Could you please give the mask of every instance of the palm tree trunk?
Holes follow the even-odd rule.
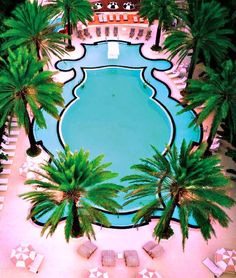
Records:
[[[29,127],[28,132],[28,140],[29,138],[30,147],[27,151],[28,154],[34,156],[38,155],[41,151],[39,147],[38,147],[34,136],[33,129],[33,125],[31,121],[30,120],[29,114],[28,111],[26,115]]]
[[[40,48],[39,42],[37,41],[36,40],[35,47],[36,45],[36,50],[38,61],[41,61]]]
[[[162,48],[160,46],[161,28],[162,30],[161,26],[162,27],[160,22],[159,21],[156,35],[155,44],[155,48],[157,49],[160,48],[158,49]]]
[[[197,63],[199,52],[198,48],[196,45],[195,48],[193,50],[193,54],[192,56],[190,65],[188,75],[188,79],[192,79],[192,78],[194,71],[195,67]]]
[[[68,5],[67,10],[67,33],[69,37],[68,40],[68,46],[67,44],[66,49],[67,51],[71,51],[75,50],[74,45],[73,47],[71,37],[72,33],[72,29],[70,15],[70,8]]]
[[[175,196],[172,204],[170,209],[169,210],[167,216],[166,214],[166,219],[167,219],[164,223],[163,231],[161,239],[162,238],[169,238],[170,234],[171,230],[172,231],[170,227],[170,223],[175,209],[178,203],[178,200],[179,198],[177,193],[176,196]]]
[[[73,214],[73,222],[71,234],[72,237],[76,237],[83,236],[83,232],[79,221],[78,214],[78,209],[75,202],[73,202],[72,212]]]

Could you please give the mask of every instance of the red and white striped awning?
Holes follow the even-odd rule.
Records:
[[[36,253],[33,248],[30,244],[21,244],[12,250],[11,255],[11,261],[17,266],[15,267],[20,267],[25,268],[29,266],[34,260],[36,256]]]
[[[144,269],[138,273],[137,278],[161,278],[160,274],[153,270],[148,268],[146,268]]]
[[[231,249],[229,249],[221,248],[216,251],[215,258],[215,262],[220,268],[226,272],[232,273],[236,273],[236,251]]]

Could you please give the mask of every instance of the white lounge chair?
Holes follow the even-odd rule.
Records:
[[[16,137],[9,137],[5,135],[3,135],[2,138],[6,143],[15,142],[17,142],[18,138]]]
[[[11,120],[13,122],[17,122],[17,118],[16,117],[12,117]],[[10,116],[6,117],[9,119],[7,120],[10,120]]]
[[[3,204],[0,204],[0,210],[4,209],[3,208]]]
[[[10,132],[8,127],[7,126],[4,131],[7,136],[17,136],[21,133],[20,132],[19,130],[11,130],[10,128]]]
[[[109,20],[112,21],[114,20],[113,14],[109,14]]]
[[[6,144],[5,145],[2,141],[1,146],[4,150],[15,150],[16,148],[16,146],[14,145]]]
[[[6,178],[0,178],[0,183],[1,185],[5,185],[8,184],[8,179]]]
[[[0,175],[7,175],[11,174],[11,169],[3,169],[1,173],[0,171]]]
[[[103,22],[108,22],[108,19],[106,14],[103,14]]]
[[[103,23],[103,15],[101,14],[99,14],[98,17],[99,22],[102,23]]]
[[[37,254],[34,260],[31,264],[30,266],[29,264],[29,271],[34,273],[38,273],[39,268],[44,259],[44,256],[40,254]]]
[[[140,24],[141,23],[145,22],[144,21],[144,20],[141,16],[139,19]]]
[[[5,199],[5,197],[4,196],[0,196],[0,203],[3,203]]]
[[[6,185],[0,185],[0,192],[6,192],[8,188],[8,186]]]
[[[128,21],[128,14],[126,13],[123,14],[123,19],[124,21]]]
[[[134,23],[138,23],[138,17],[137,16],[133,16],[133,21]]]
[[[15,156],[15,152],[2,151],[2,153],[3,153],[8,156],[10,157],[14,157]]]
[[[202,263],[216,276],[214,277],[220,277],[224,272],[225,271],[220,268],[215,264],[214,263],[213,261],[208,258],[207,258],[205,259],[204,259]]]
[[[10,126],[13,127],[18,127],[18,123],[16,122],[11,122],[11,125]],[[9,123],[8,121],[4,124],[7,126],[9,126]]]
[[[120,14],[116,14],[116,21],[120,21]]]
[[[13,160],[0,160],[0,163],[3,165],[12,165],[13,164]]]

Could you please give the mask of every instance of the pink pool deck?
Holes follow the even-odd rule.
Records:
[[[11,249],[21,243],[30,243],[38,253],[45,255],[45,259],[41,266],[37,277],[42,278],[77,278],[85,278],[88,273],[87,270],[101,265],[101,250],[110,249],[114,250],[119,253],[126,249],[133,249],[137,250],[140,260],[140,266],[136,268],[130,268],[126,267],[123,259],[118,259],[115,267],[103,268],[108,272],[109,277],[120,278],[132,278],[136,277],[137,272],[145,268],[155,269],[164,278],[212,278],[213,274],[200,262],[207,257],[213,259],[214,254],[217,249],[222,247],[236,249],[236,207],[227,212],[231,218],[232,222],[229,227],[225,229],[216,224],[215,227],[217,238],[213,237],[207,244],[203,239],[198,229],[190,229],[189,238],[186,243],[185,252],[183,252],[181,244],[181,234],[179,224],[173,221],[171,225],[175,233],[173,237],[167,241],[160,241],[165,251],[161,257],[157,259],[151,259],[141,248],[144,243],[152,239],[152,231],[154,226],[158,220],[154,220],[148,225],[138,228],[120,230],[118,229],[107,229],[94,226],[96,233],[96,239],[95,243],[98,247],[97,251],[93,254],[89,260],[82,258],[77,252],[77,248],[86,238],[73,239],[67,244],[64,238],[64,223],[62,222],[58,227],[54,235],[48,238],[39,236],[42,228],[25,219],[30,208],[30,203],[18,198],[18,194],[29,191],[31,187],[24,184],[25,179],[19,175],[19,168],[25,161],[25,151],[28,146],[28,140],[22,129],[17,144],[16,154],[14,158],[14,162],[11,167],[12,173],[9,178],[8,191],[0,195],[5,196],[4,207],[0,214],[0,277],[7,278],[25,278],[36,276],[25,269],[16,268],[10,260]],[[144,55],[154,58],[158,58],[167,57],[164,54],[151,52],[150,47],[153,43],[154,37],[144,45],[143,50]],[[174,84],[165,73],[158,73],[159,79],[167,82],[171,89],[173,97],[180,98],[179,94]],[[219,153],[222,159],[222,165],[226,165],[230,168],[234,167],[231,159],[223,155],[227,143],[224,141]],[[81,55],[83,50],[78,39],[74,39],[73,43],[76,47],[76,51],[71,53],[66,57],[77,58]],[[70,78],[70,73],[58,73],[57,79],[63,82]],[[236,187],[234,183],[229,193],[232,197],[236,197]],[[128,40],[127,32],[118,38]],[[234,277],[229,274],[224,274],[221,278]]]

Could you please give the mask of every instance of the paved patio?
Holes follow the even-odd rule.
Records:
[[[152,268],[159,272],[163,278],[178,278],[182,277],[195,278],[209,278],[214,276],[201,262],[205,257],[213,258],[214,252],[221,247],[236,249],[236,206],[228,212],[232,220],[228,229],[224,229],[215,224],[217,237],[209,241],[208,244],[204,241],[197,229],[191,229],[188,241],[186,243],[185,252],[182,252],[180,227],[178,223],[172,222],[172,227],[175,233],[170,240],[160,242],[166,252],[158,259],[153,260],[140,248],[144,243],[152,238],[152,230],[157,220],[152,221],[149,225],[136,229],[119,230],[117,229],[106,229],[95,226],[97,238],[95,244],[99,247],[89,260],[81,258],[77,252],[78,247],[85,238],[71,240],[69,244],[66,243],[64,237],[64,223],[60,224],[53,237],[46,238],[40,236],[41,228],[30,221],[26,221],[26,217],[30,207],[29,203],[19,198],[18,194],[28,191],[31,187],[28,185],[24,185],[24,178],[19,175],[19,168],[25,161],[25,151],[28,146],[28,140],[22,129],[17,144],[16,154],[12,168],[12,173],[9,179],[8,191],[1,195],[5,196],[4,208],[0,213],[0,277],[9,278],[26,278],[35,276],[26,270],[16,268],[10,260],[11,249],[20,243],[30,243],[38,253],[42,254],[46,257],[36,277],[43,278],[53,277],[62,278],[66,277],[71,278],[79,277],[80,278],[86,277],[87,271],[90,268],[101,266],[100,258],[101,250],[106,249],[112,249],[118,252],[128,249],[137,249],[140,259],[140,267],[136,268],[127,268],[122,260],[117,260],[117,266],[110,268],[103,268],[109,272],[110,277],[119,278],[134,278],[136,273],[145,267]],[[154,37],[143,46],[143,52],[146,56],[154,58],[161,58],[166,56],[163,54],[155,53],[150,50]],[[165,73],[157,73],[160,80],[167,82],[172,90],[172,95],[178,98],[179,94],[172,81],[167,77]],[[230,159],[222,154],[228,143],[224,142],[220,149],[222,164],[232,168],[235,167]],[[79,57],[83,48],[79,45],[80,41],[76,39],[72,41],[76,47],[76,51],[70,54],[70,58]],[[71,73],[58,73],[58,80],[63,81],[70,78]],[[236,197],[236,187],[234,183],[230,193],[232,197]],[[126,31],[120,35],[120,39],[129,39]],[[233,277],[232,275],[226,274],[221,278]]]

